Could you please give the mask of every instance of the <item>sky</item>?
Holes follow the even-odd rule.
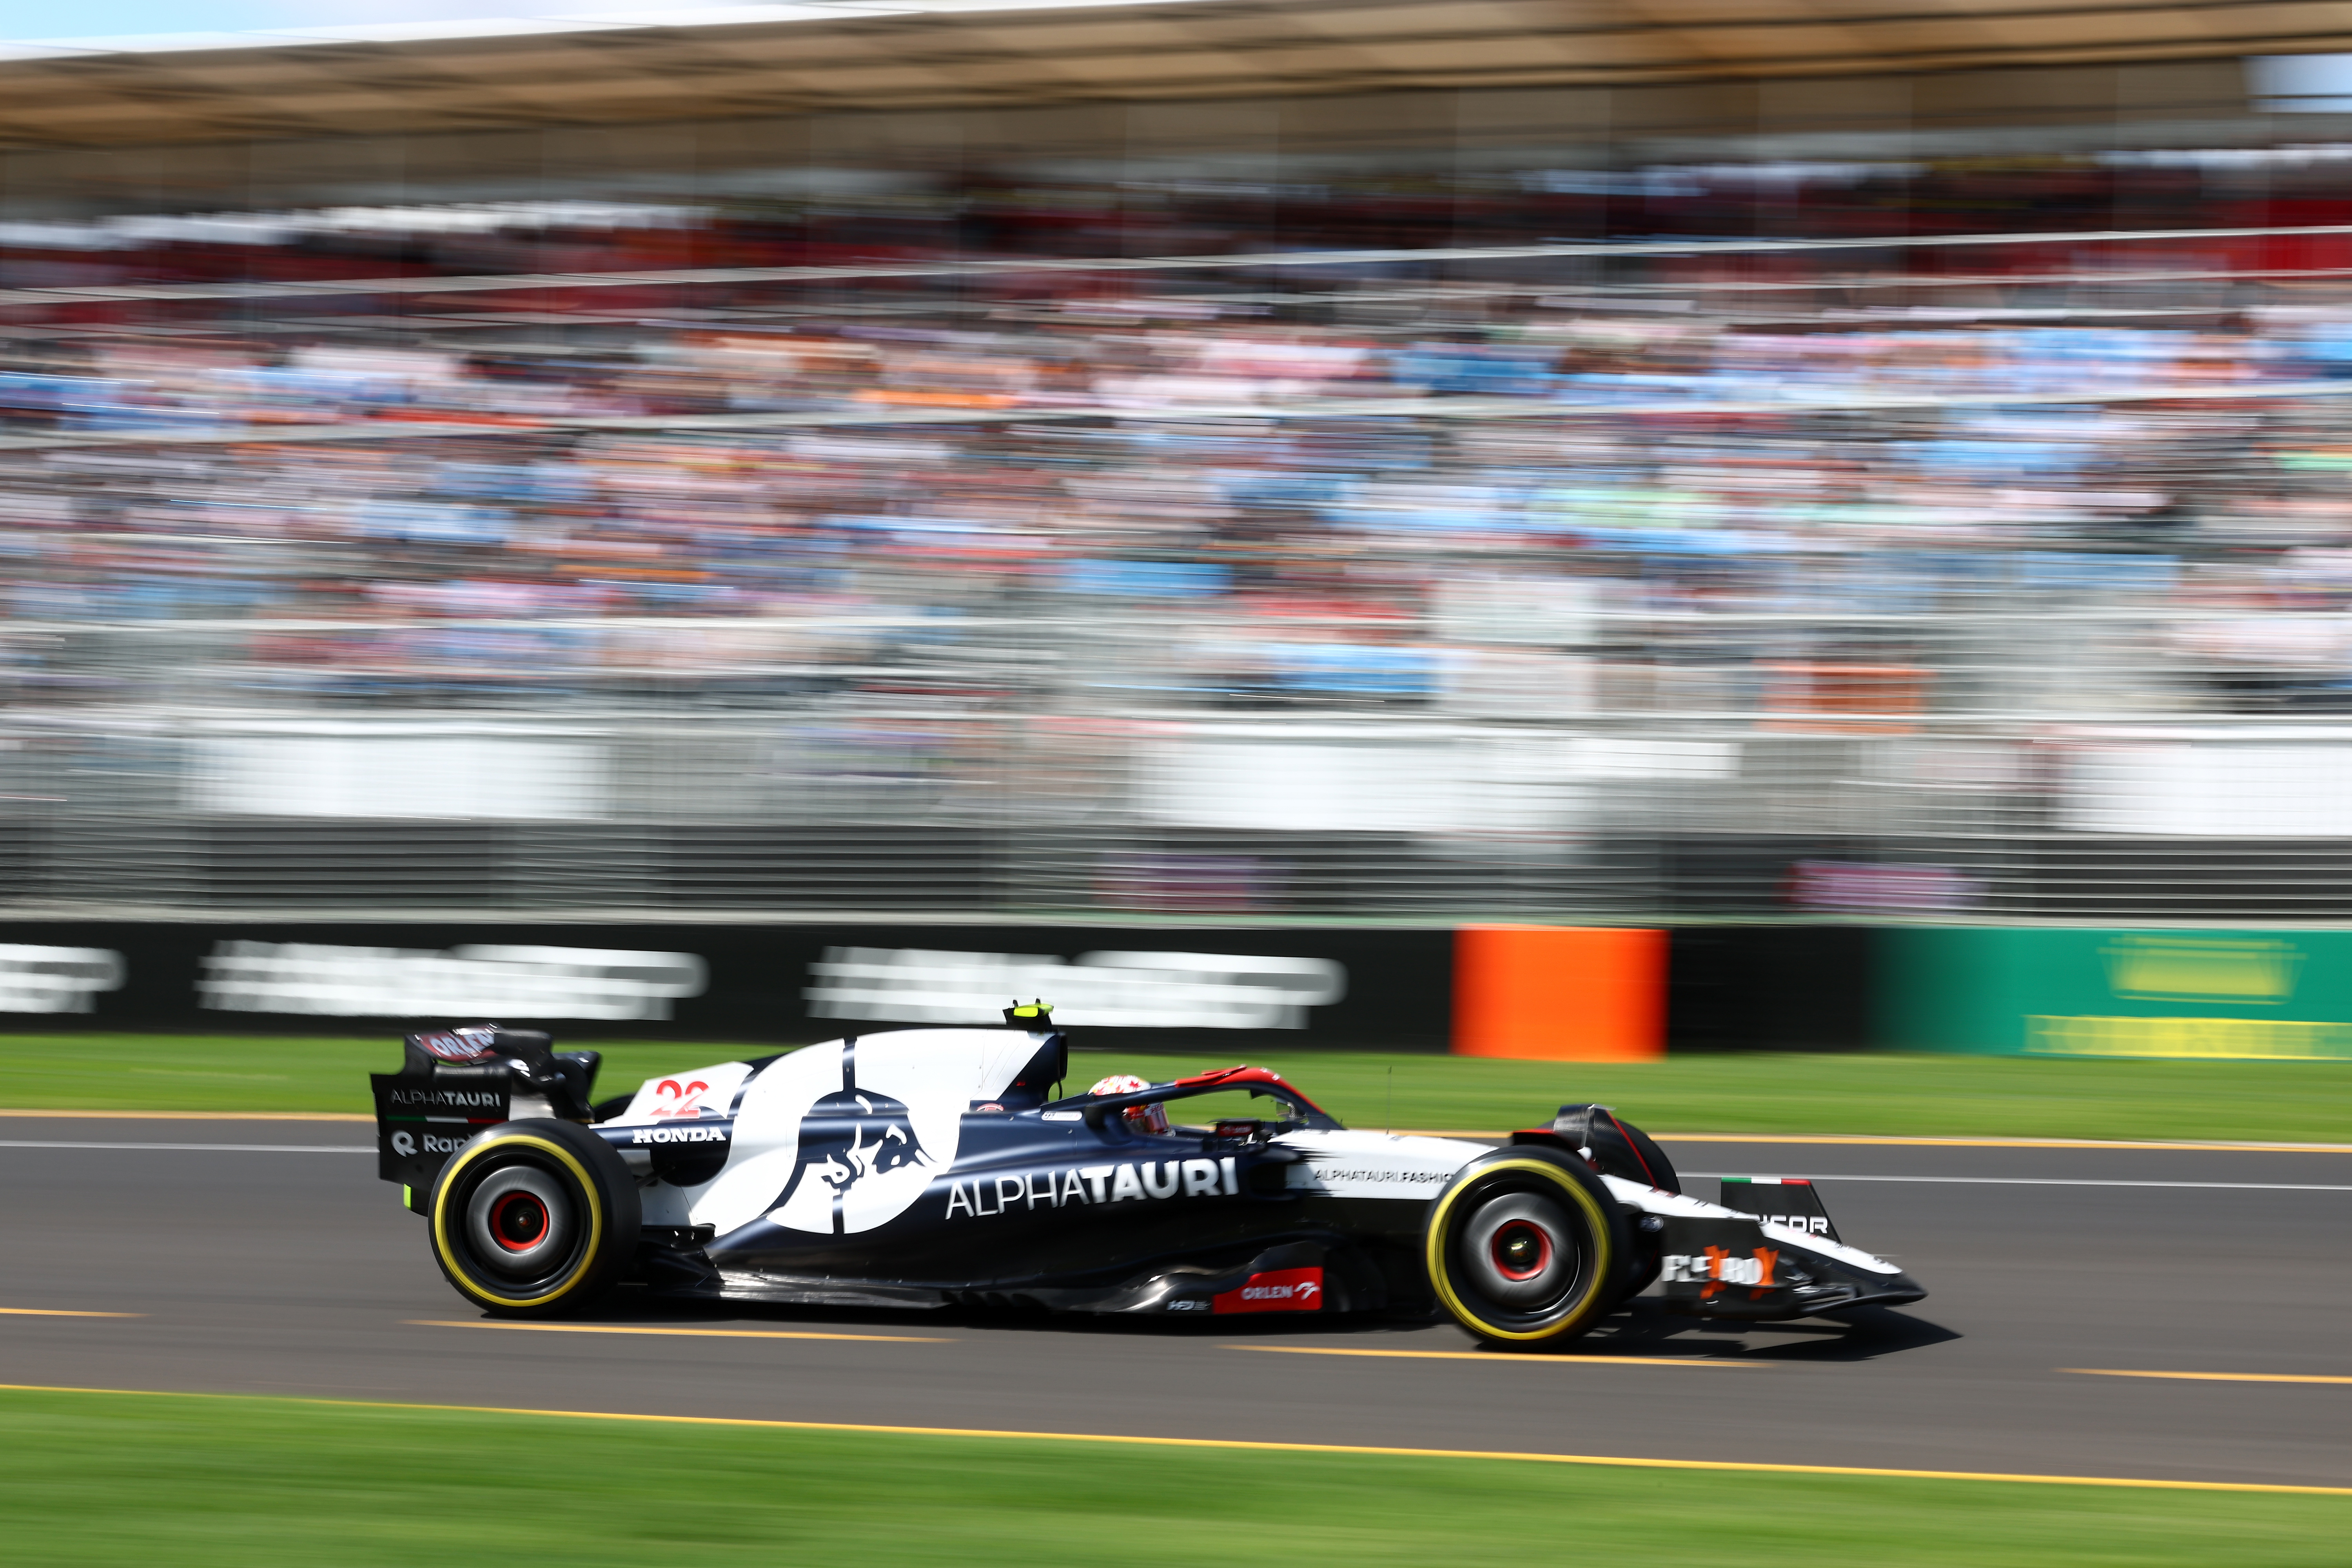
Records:
[[[530,16],[625,10],[632,12],[701,10],[742,0],[75,0],[68,5],[54,0],[0,0],[0,39],[15,41],[285,29],[298,31],[305,27],[505,16]]]
[[[600,8],[596,3],[565,5],[559,0],[76,0],[69,5],[41,0],[0,0],[0,37],[12,40],[254,30],[506,15],[526,15]]]
[[[243,33],[491,20],[499,18],[590,17],[612,26],[796,20],[837,16],[842,12],[890,13],[1169,4],[1175,0],[0,0],[0,43],[69,43]]]

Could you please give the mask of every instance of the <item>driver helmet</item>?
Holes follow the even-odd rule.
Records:
[[[1129,1131],[1146,1134],[1166,1134],[1171,1129],[1164,1104],[1154,1102],[1150,1104],[1128,1108],[1121,1114]],[[1088,1092],[1092,1095],[1110,1095],[1126,1093],[1151,1088],[1150,1081],[1130,1074],[1109,1076],[1096,1083]]]

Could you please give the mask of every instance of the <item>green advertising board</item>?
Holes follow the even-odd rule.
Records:
[[[2023,1055],[2297,1059],[2352,1058],[2352,931],[2212,931],[1949,927],[1882,929],[1874,972],[1874,1034],[1879,1044],[1893,1048]]]

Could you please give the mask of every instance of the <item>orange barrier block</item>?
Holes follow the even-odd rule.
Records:
[[[1912,733],[1915,724],[1891,721],[1889,716],[1917,715],[1924,710],[1930,675],[1923,667],[1823,662],[1772,662],[1762,667],[1769,678],[1763,698],[1763,707],[1773,715],[1761,724],[1768,730],[1821,733]]]
[[[1580,1061],[1657,1060],[1664,1056],[1667,936],[1663,930],[1470,925],[1456,931],[1452,1051],[1467,1056]]]

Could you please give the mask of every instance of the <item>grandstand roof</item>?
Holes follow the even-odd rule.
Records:
[[[626,123],[826,111],[1291,96],[1471,86],[1514,87],[1832,75],[2299,52],[2342,47],[2344,6],[2330,0],[2180,0],[2160,5],[2053,0],[1184,0],[1079,5],[1004,0],[816,4],[323,30],[314,34],[75,40],[1,47],[0,146],[82,148],[314,136]]]

